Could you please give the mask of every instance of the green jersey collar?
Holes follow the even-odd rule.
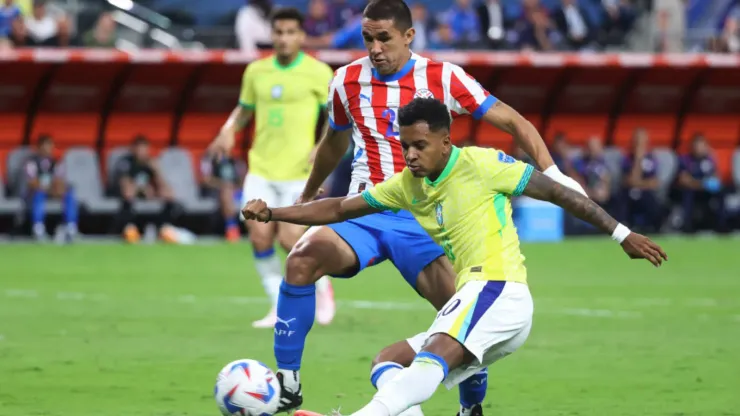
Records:
[[[276,55],[273,55],[273,60],[274,64],[277,68],[282,70],[286,70],[294,68],[300,64],[303,59],[304,55],[304,51],[300,51],[297,55],[293,61],[286,65],[282,65],[278,60]]]
[[[451,153],[448,161],[444,169],[441,173],[436,180],[432,181],[427,177],[425,177],[425,183],[430,186],[434,187],[446,178],[450,173],[459,158],[460,150],[459,148],[453,145],[451,149]]]

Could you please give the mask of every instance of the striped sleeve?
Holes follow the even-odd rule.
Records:
[[[454,64],[446,63],[450,68],[444,72],[449,73],[449,83],[447,83],[449,90],[449,94],[445,94],[449,102],[446,103],[451,110],[459,114],[470,114],[476,119],[480,119],[498,100],[485,89],[481,86],[482,85],[460,67]]]
[[[329,86],[327,106],[329,122],[331,128],[337,131],[343,131],[352,127],[352,124],[344,104],[346,101],[346,93],[344,89],[344,81],[346,70],[345,68],[341,68],[335,72],[334,78],[331,81]]]

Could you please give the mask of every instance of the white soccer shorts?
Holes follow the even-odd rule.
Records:
[[[300,196],[303,191],[306,182],[305,180],[287,181],[275,181],[266,179],[258,175],[248,173],[245,178],[243,186],[242,201],[242,207],[250,200],[255,199],[263,199],[269,207],[274,208],[289,206],[293,205]]]
[[[459,367],[450,371],[443,383],[448,390],[497,361],[514,352],[525,343],[531,329],[533,313],[533,302],[528,286],[522,283],[493,281],[470,281],[451,299],[439,313],[428,330],[407,340],[411,347],[418,353],[428,338],[436,333],[445,333],[458,340],[476,358],[469,365]]]

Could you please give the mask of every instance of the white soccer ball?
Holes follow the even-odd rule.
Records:
[[[280,400],[280,386],[276,376],[270,368],[258,361],[247,359],[241,359],[228,364],[218,373],[214,394],[217,405],[224,416],[271,416],[277,411]]]

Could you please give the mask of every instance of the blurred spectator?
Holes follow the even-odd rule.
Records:
[[[2,2],[0,5],[0,38],[9,37],[12,29],[12,22],[21,17],[21,11],[19,7],[15,4],[14,0],[0,0]]]
[[[653,231],[659,231],[661,224],[661,209],[657,196],[657,192],[660,185],[658,177],[658,166],[656,158],[649,150],[649,139],[647,133],[644,129],[637,129],[634,133],[631,152],[624,157],[622,166],[624,181],[622,196],[619,201],[622,205],[620,209],[625,222],[631,226],[640,227]]]
[[[140,234],[135,222],[134,203],[137,199],[142,200],[164,200],[164,208],[161,214],[161,224],[160,233],[163,240],[174,243],[177,239],[172,224],[182,212],[182,207],[174,201],[173,193],[162,177],[157,163],[150,155],[149,141],[144,136],[139,136],[134,139],[129,154],[121,158],[115,166],[116,177],[115,179],[122,202],[116,223],[119,227],[123,224],[123,233],[126,240],[131,243],[138,242],[140,238]]]
[[[561,172],[565,173],[569,176],[573,176],[574,170],[571,158],[571,148],[567,141],[566,137],[562,132],[557,132],[554,137],[551,150],[551,154],[556,165]]]
[[[84,46],[88,47],[105,48],[113,48],[116,44],[116,23],[111,13],[103,13],[99,18],[94,28],[84,34],[83,42]]]
[[[315,37],[326,35],[333,32],[338,28],[338,24],[334,19],[334,15],[329,14],[328,6],[326,0],[311,0],[308,6],[308,12],[304,24],[305,30],[308,36]]]
[[[656,48],[658,52],[683,52],[684,44],[684,40],[686,33],[686,0],[653,0],[654,12],[654,19],[653,26],[656,31],[657,44]]]
[[[486,39],[486,41],[491,48],[500,49],[505,45],[505,38],[507,29],[510,24],[506,20],[505,12],[500,0],[488,0],[479,5],[477,9],[480,25],[482,39]]]
[[[14,46],[19,47],[30,46],[32,45],[28,36],[28,33],[25,25],[23,19],[16,19],[11,22],[11,31],[9,39]]]
[[[624,43],[626,34],[631,30],[636,18],[636,13],[635,8],[629,0],[603,0],[602,4],[603,6],[604,23],[601,32],[601,43],[605,45],[616,45]]]
[[[429,42],[428,38],[430,21],[429,20],[427,10],[424,4],[420,2],[416,2],[411,7],[413,26],[415,30],[415,36],[411,46],[412,50],[416,52],[420,52],[426,49]]]
[[[31,16],[26,17],[25,24],[29,41],[32,45],[43,46],[53,46],[58,44],[59,28],[59,20],[52,16],[48,11],[46,6],[47,0],[33,0],[33,11]]]
[[[454,49],[455,45],[455,40],[454,35],[452,29],[448,23],[444,22],[438,25],[436,29],[432,33],[429,40],[429,44],[428,48],[436,50],[445,50]]]
[[[66,226],[65,235],[68,240],[72,240],[77,234],[78,206],[73,189],[66,184],[64,169],[62,164],[53,156],[54,144],[51,136],[41,136],[38,141],[37,147],[26,162],[25,169],[26,174],[27,196],[31,209],[31,218],[33,235],[37,240],[42,241],[48,239],[44,222],[45,218],[45,207],[47,199],[62,199],[64,208],[63,217]]]
[[[561,0],[561,7],[555,10],[554,14],[554,18],[557,28],[563,35],[570,49],[578,50],[584,48],[591,42],[593,33],[592,26],[588,19],[586,11],[577,4],[576,0]]]
[[[690,152],[680,159],[677,187],[680,193],[684,219],[684,231],[689,232],[696,231],[698,223],[705,223],[718,231],[726,231],[725,191],[722,184],[717,175],[717,167],[715,161],[710,153],[711,149],[703,135],[698,134],[692,139]]]
[[[7,38],[0,38],[0,53],[9,51],[13,49],[13,44],[11,40]]]
[[[611,176],[604,157],[604,152],[602,139],[593,137],[588,142],[584,154],[574,162],[574,169],[577,174],[576,178],[582,185],[586,191],[589,197],[603,207],[609,206],[611,201]]]
[[[271,0],[247,0],[247,4],[238,11],[235,24],[235,30],[238,44],[240,49],[247,52],[253,52],[263,48],[268,48],[271,44],[271,27],[269,17],[272,10],[272,4]]]
[[[339,25],[343,22],[348,22],[353,20],[362,13],[362,7],[358,7],[347,0],[330,0],[330,8],[333,20]]]
[[[736,53],[740,52],[740,16],[731,16],[726,19],[721,38],[726,46],[727,52],[732,53]]]
[[[561,37],[559,33],[550,19],[546,10],[540,5],[539,0],[524,0],[524,11],[522,17],[515,23],[512,35],[512,42],[516,47],[526,50],[549,51],[554,50]]]
[[[201,183],[203,190],[204,196],[218,200],[220,203],[221,210],[225,224],[225,234],[228,241],[237,241],[240,237],[239,227],[237,221],[237,208],[235,202],[234,194],[240,180],[237,170],[236,164],[233,158],[219,155],[206,155],[201,161]]]
[[[455,45],[459,47],[470,47],[479,46],[481,41],[481,26],[476,10],[472,7],[471,0],[455,0],[454,4],[445,14],[443,20],[450,28],[452,32]]]

